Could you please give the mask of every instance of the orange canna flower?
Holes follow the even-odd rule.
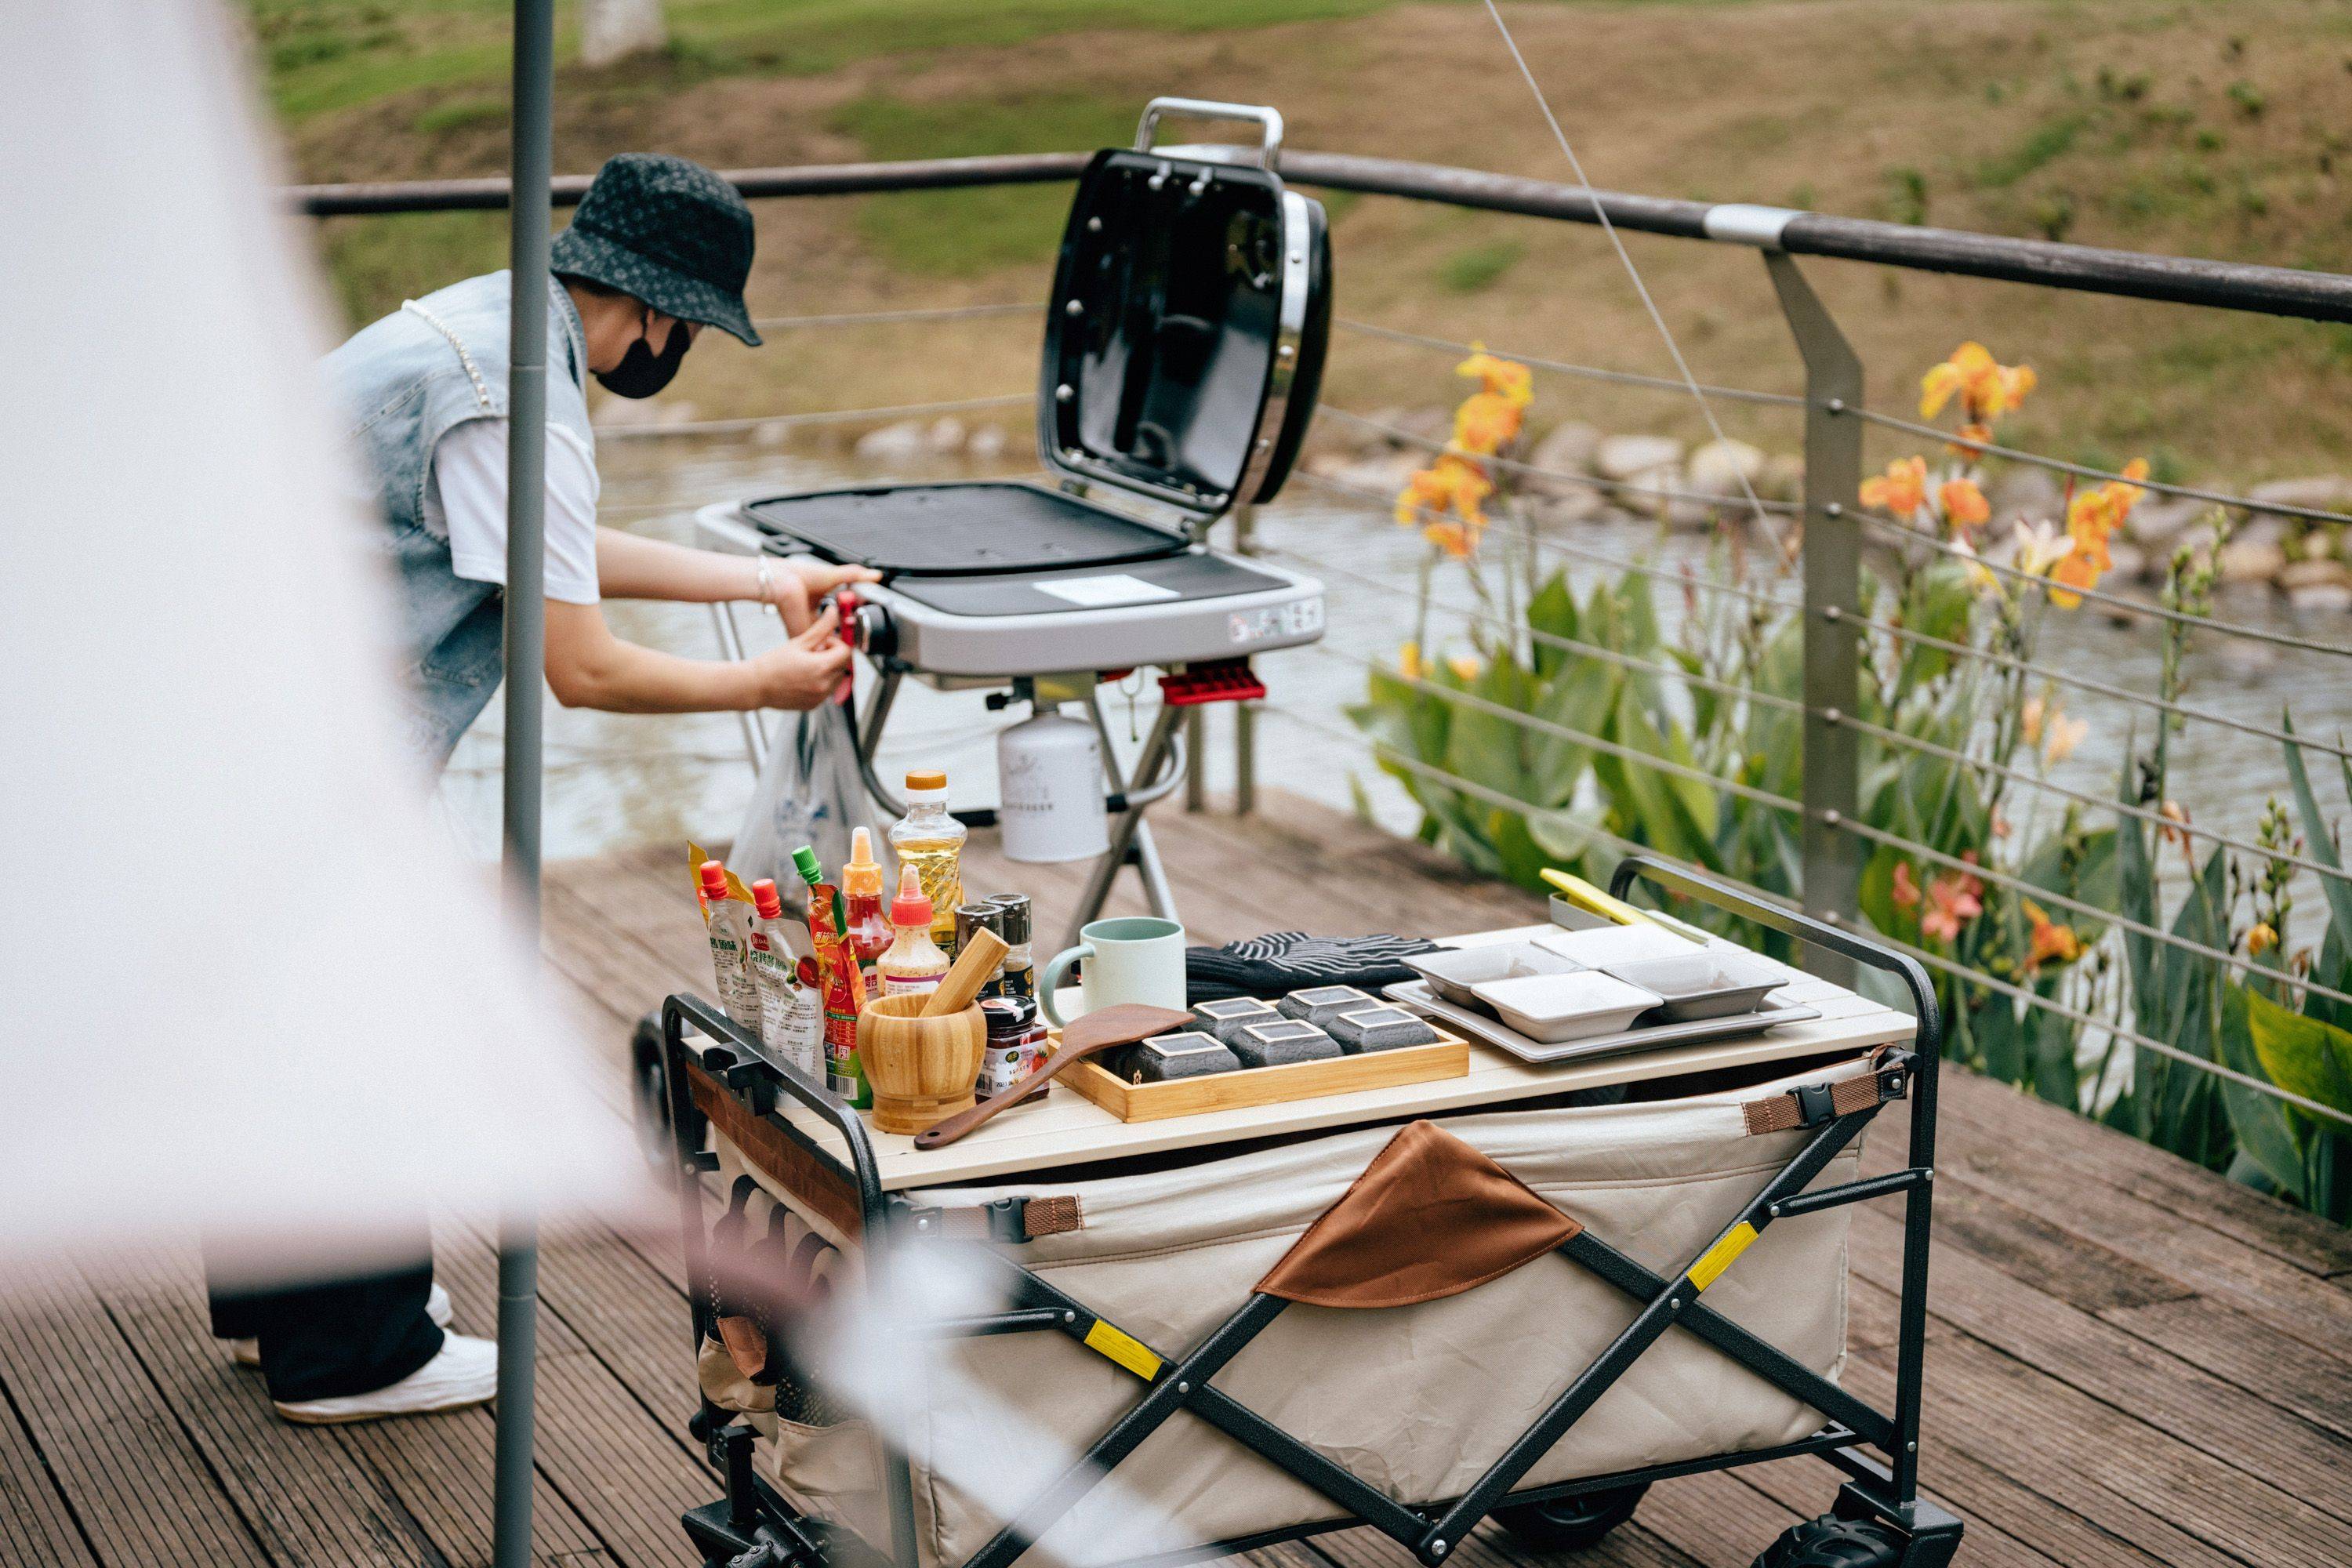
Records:
[[[1456,654],[1447,659],[1447,668],[1459,680],[1465,684],[1475,679],[1480,672],[1480,665],[1475,657],[1465,654]]]
[[[1858,494],[1863,504],[1882,508],[1900,519],[1910,519],[1926,501],[1927,473],[1925,458],[1916,456],[1890,463],[1884,475],[1864,480]]]
[[[2048,735],[2041,750],[2045,765],[2054,765],[2069,756],[2087,735],[2089,728],[2087,720],[2068,718],[2060,713],[2050,720]]]
[[[1910,909],[1919,904],[1921,895],[1907,861],[1897,861],[1892,878],[1892,900],[1898,908]]]
[[[1992,441],[1992,431],[1989,426],[1979,423],[1968,423],[1960,426],[1955,433],[1954,439],[1947,445],[1947,449],[1954,455],[1966,459],[1972,459],[1982,456],[1981,447]]]
[[[1466,453],[1481,456],[1495,456],[1519,435],[1524,420],[1524,405],[1514,403],[1499,393],[1482,392],[1466,398],[1456,410],[1454,424],[1454,445]]]
[[[1458,453],[1443,453],[1430,468],[1412,472],[1397,498],[1393,515],[1402,526],[1442,519],[1449,514],[1471,529],[1482,527],[1486,523],[1480,505],[1494,490],[1493,483],[1475,464]]]
[[[1946,481],[1938,488],[1937,496],[1948,527],[1956,533],[1965,535],[1988,521],[1991,513],[1989,501],[1974,480],[1962,478]]]
[[[1423,538],[1455,560],[1465,559],[1475,552],[1478,536],[1473,528],[1464,523],[1450,521],[1438,521],[1426,524],[1423,530]]]
[[[2095,587],[2104,568],[2086,552],[2072,552],[2059,561],[2048,574],[2052,586],[2048,591],[2052,605],[2063,609],[2072,609],[2083,603],[2080,592],[2070,591]]]
[[[1456,374],[1478,380],[1485,394],[1499,396],[1515,407],[1523,409],[1532,402],[1532,377],[1528,366],[1486,353],[1482,343],[1474,341],[1472,356],[1456,367]]]
[[[2248,952],[2252,956],[2258,956],[2276,947],[2279,940],[2277,931],[2267,922],[2257,922],[2248,932],[2246,942]]]
[[[2133,481],[2146,478],[2149,468],[2145,458],[2134,458],[2122,471],[2124,478],[2074,491],[2067,502],[2066,527],[2072,548],[2050,573],[2053,581],[2073,589],[2094,587],[2102,574],[2113,567],[2108,541],[2146,490]],[[2053,588],[2051,601],[2063,608],[2073,608],[2082,601],[2079,594]]]
[[[2028,747],[2039,747],[2047,709],[2044,698],[2040,693],[2028,698],[2020,711],[2020,736]]]
[[[1980,879],[1969,871],[1948,871],[1936,878],[1927,891],[1928,907],[1919,920],[1924,935],[1946,942],[1956,940],[1961,925],[1982,912]],[[1973,862],[1974,852],[1966,852],[1961,858]]]
[[[2021,900],[2021,908],[2031,923],[2029,949],[2023,964],[2030,973],[2046,961],[2070,963],[2080,957],[2082,948],[2078,934],[2069,926],[2053,922],[2035,901],[2026,899]]]
[[[1969,341],[1960,345],[1948,361],[1931,368],[1922,379],[1921,418],[1934,418],[1955,395],[1959,396],[1969,426],[1988,426],[1992,418],[2019,405],[2039,379],[2029,366],[2000,366],[1982,345]]]

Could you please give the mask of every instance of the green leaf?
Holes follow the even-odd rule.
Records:
[[[2241,1154],[2256,1164],[2277,1190],[2295,1197],[2302,1194],[2305,1173],[2303,1156],[2281,1101],[2245,1086],[2223,1080],[2221,1093]],[[2251,1034],[2249,997],[2260,994],[2235,984],[2223,987],[2220,1042],[2223,1064],[2257,1078],[2268,1077]]]
[[[1564,570],[1555,573],[1528,603],[1527,619],[1530,628],[1559,637],[1585,640],[1580,637],[1578,610]],[[1569,651],[1538,638],[1533,640],[1536,674],[1548,680],[1558,675],[1568,656]]]
[[[2352,1032],[2314,1017],[2294,1013],[2248,987],[2242,991],[2252,1044],[2266,1077],[2278,1087],[2352,1116]],[[2326,1122],[2330,1131],[2341,1131],[2342,1123]]]
[[[2342,932],[2352,932],[2352,882],[2344,878],[2328,822],[2320,810],[2305,768],[2301,746],[2291,741],[2283,742],[2285,769],[2303,827],[2309,858],[2336,872],[2317,876],[2328,906],[2333,930]],[[2283,712],[2283,727],[2289,735],[2294,733],[2291,713]],[[2347,767],[2347,793],[2352,793],[2352,767]]]

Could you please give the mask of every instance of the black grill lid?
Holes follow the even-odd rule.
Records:
[[[1329,248],[1321,205],[1286,188],[1271,166],[1279,153],[1280,120],[1271,110],[1155,100],[1134,151],[1105,150],[1089,163],[1072,203],[1049,306],[1042,364],[1039,427],[1042,457],[1055,470],[1152,497],[1199,517],[1214,517],[1236,503],[1268,500],[1280,487],[1312,414],[1329,325]],[[1150,149],[1155,121],[1169,111],[1258,119],[1267,128],[1263,168],[1226,161],[1211,149]]]

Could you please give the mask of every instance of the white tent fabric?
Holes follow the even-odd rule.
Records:
[[[311,1264],[434,1204],[614,1205],[643,1194],[625,1122],[585,1083],[592,1050],[553,1018],[483,870],[465,868],[426,822],[425,784],[394,737],[391,587],[348,500],[348,458],[315,375],[329,319],[299,235],[272,204],[278,181],[236,23],[214,3],[83,0],[0,7],[0,299],[8,302],[0,387],[0,1255],[205,1229],[270,1237],[284,1259]]]

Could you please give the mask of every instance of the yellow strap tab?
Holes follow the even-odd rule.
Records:
[[[1148,1381],[1154,1379],[1163,1364],[1160,1358],[1138,1341],[1106,1321],[1098,1319],[1088,1331],[1084,1341],[1086,1345],[1129,1371]]]
[[[1757,1237],[1759,1232],[1750,1224],[1743,1220],[1718,1239],[1689,1269],[1689,1279],[1700,1292],[1708,1288]]]

